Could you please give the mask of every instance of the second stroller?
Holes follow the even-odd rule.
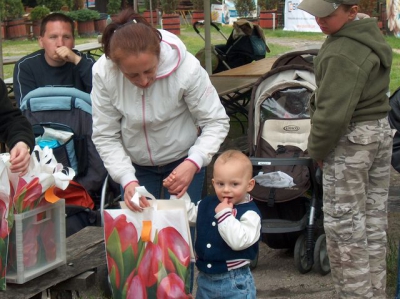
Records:
[[[326,242],[323,226],[322,199],[322,188],[318,181],[320,173],[311,158],[307,157],[307,142],[311,124],[308,109],[308,100],[316,87],[314,74],[312,66],[312,57],[317,54],[317,50],[299,51],[284,54],[278,59],[271,70],[260,78],[254,85],[250,103],[249,122],[249,145],[250,157],[254,167],[256,185],[251,194],[255,200],[262,214],[262,241],[272,248],[277,249],[294,249],[294,261],[299,272],[304,273],[310,271],[313,265],[317,271],[324,275],[330,272],[330,267],[326,249]]]
[[[267,52],[270,52],[262,29],[257,25],[255,25],[246,20],[240,20],[233,23],[233,30],[228,38],[223,34],[219,27],[215,23],[211,23],[211,26],[217,30],[226,40],[226,44],[221,44],[212,46],[212,53],[214,58],[213,65],[213,73],[217,73],[226,70],[250,63],[255,60],[259,60],[265,57]],[[204,40],[206,39],[201,35],[198,27],[204,25],[203,22],[197,22],[192,25],[197,34]],[[196,55],[204,68],[204,47]]]

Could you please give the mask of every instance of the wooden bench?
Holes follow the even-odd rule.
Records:
[[[242,116],[247,120],[248,115],[247,106],[250,100],[251,93],[253,85],[257,81],[257,77],[240,77],[218,76],[210,76],[210,79],[213,85],[216,89],[221,101],[225,108],[228,115],[229,116],[239,122],[242,129],[243,135],[246,130],[241,117]]]
[[[21,299],[30,298],[48,289],[59,290],[82,290],[93,285],[93,273],[95,273],[97,268],[106,267],[106,255],[104,241],[104,234],[103,227],[87,227],[77,233],[67,238],[66,246],[67,252],[67,263],[34,279],[22,284],[12,284],[8,283],[6,291],[0,291],[0,298]]]

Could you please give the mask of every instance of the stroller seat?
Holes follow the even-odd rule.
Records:
[[[263,135],[262,133],[261,139],[270,144],[273,149],[277,150],[279,146],[289,146],[287,145],[296,146],[303,151],[307,151],[308,136],[311,128],[311,124],[309,119],[269,119],[264,122]]]

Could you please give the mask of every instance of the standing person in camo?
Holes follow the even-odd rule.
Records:
[[[163,193],[163,198],[169,198],[169,194],[175,194],[179,198],[187,191],[194,202],[201,198],[205,176],[205,169],[227,135],[229,128],[229,119],[207,74],[195,57],[186,51],[186,47],[178,37],[167,31],[155,29],[141,16],[130,10],[125,10],[104,30],[102,40],[105,53],[93,66],[93,89],[91,95],[93,107],[93,141],[111,177],[124,188],[124,200],[128,207],[135,211],[141,211],[140,207],[131,202],[136,187],[143,186],[158,199]],[[172,172],[175,179],[165,181]]]
[[[19,107],[22,99],[31,91],[37,88],[49,86],[60,87],[73,87],[85,92],[90,93],[92,86],[92,67],[95,61],[90,55],[81,53],[73,48],[75,44],[73,20],[67,16],[61,13],[51,13],[42,20],[39,40],[39,44],[42,49],[28,55],[20,59],[16,64],[14,68],[13,79],[13,83],[15,98]]]
[[[331,266],[333,280],[339,298],[386,298],[385,290],[386,286],[387,202],[390,178],[390,166],[393,140],[387,117],[390,108],[388,96],[392,55],[392,50],[385,40],[373,18],[358,19],[358,0],[303,0],[298,7],[314,15],[322,31],[328,36],[314,61],[317,88],[310,101],[311,129],[308,141],[308,152],[323,170],[323,200],[324,224],[327,240],[327,248]]]
[[[18,173],[22,176],[27,173],[30,162],[30,151],[34,148],[35,142],[34,136],[31,125],[27,119],[22,115],[20,110],[12,105],[12,103],[7,95],[7,88],[2,79],[0,79],[0,142],[5,142],[10,150],[10,164],[11,162],[10,171]]]

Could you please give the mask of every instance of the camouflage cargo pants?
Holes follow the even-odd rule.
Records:
[[[387,202],[389,185],[392,145],[391,131],[387,119],[354,123],[349,126],[347,133],[340,140],[337,146],[324,161],[323,172],[323,182],[324,226],[327,239],[327,247],[331,265],[333,281],[339,298],[386,298],[385,292],[386,284],[386,256]]]

